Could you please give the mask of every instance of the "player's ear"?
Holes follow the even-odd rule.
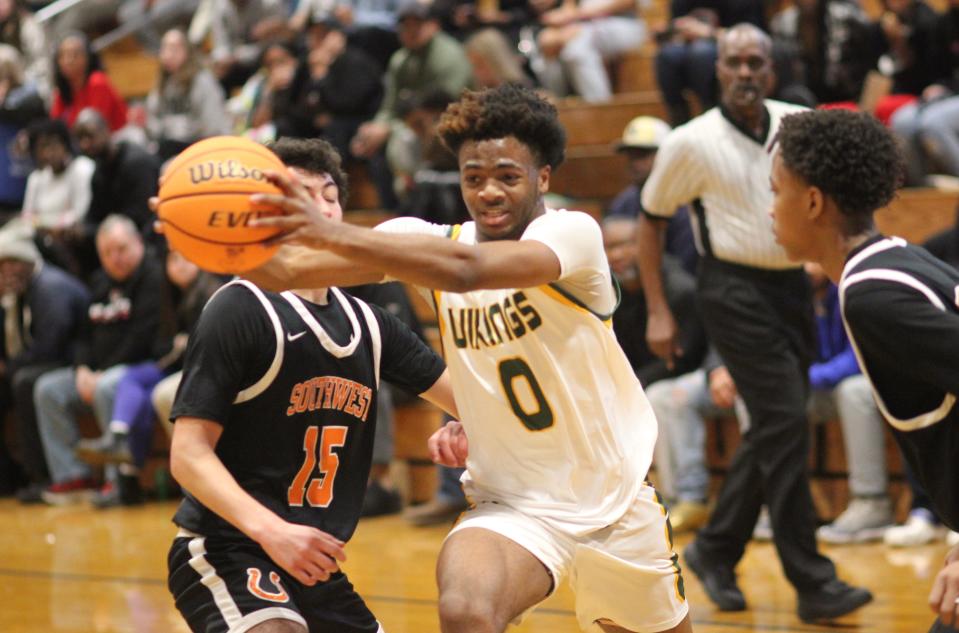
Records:
[[[814,221],[822,215],[825,207],[825,196],[820,188],[813,186],[809,186],[807,190],[807,216],[809,220]]]
[[[551,171],[551,165],[545,165],[538,169],[537,180],[538,191],[542,196],[549,192],[549,186]]]

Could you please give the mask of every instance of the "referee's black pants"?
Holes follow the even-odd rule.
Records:
[[[734,567],[744,553],[763,503],[767,503],[773,530],[773,539],[786,576],[799,592],[815,589],[837,575],[832,561],[818,552],[815,536],[816,522],[807,473],[810,431],[807,424],[808,364],[815,348],[810,286],[803,270],[770,271],[729,264],[707,256],[701,261],[698,288],[701,313],[709,337],[725,363],[749,412],[749,425],[732,460],[709,523],[696,537],[697,547],[707,560]]]

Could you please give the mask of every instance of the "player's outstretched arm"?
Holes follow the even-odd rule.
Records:
[[[284,230],[280,242],[299,245],[333,254],[370,270],[379,270],[394,278],[425,287],[456,292],[464,292],[477,289],[532,287],[558,280],[561,272],[559,259],[549,247],[533,240],[501,240],[472,245],[462,244],[454,240],[428,235],[378,231],[331,220],[323,216],[298,183],[282,173],[268,172],[265,176],[282,191],[284,195],[256,194],[251,199],[257,204],[271,204],[283,210],[283,215],[256,219],[254,225],[278,227]],[[307,267],[301,262],[291,262],[292,278],[300,280]],[[297,281],[292,284],[297,287],[311,287]]]
[[[338,570],[338,561],[345,561],[344,543],[336,538],[313,527],[288,523],[264,506],[242,489],[213,451],[224,427],[214,422],[192,417],[180,417],[175,424],[171,450],[171,471],[178,482],[205,506],[226,520],[262,546],[271,559],[301,582],[309,586],[328,579],[330,575]]]
[[[316,288],[324,288],[332,286],[348,286],[377,283],[385,277],[382,272],[330,252],[311,249],[286,243],[268,262],[257,268],[246,272],[241,275],[261,288],[276,292],[293,289]]]

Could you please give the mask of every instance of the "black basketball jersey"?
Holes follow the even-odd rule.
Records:
[[[944,523],[954,530],[959,529],[959,412],[955,404],[959,391],[959,272],[936,259],[922,248],[909,245],[902,239],[877,237],[853,251],[847,260],[840,283],[841,300],[846,328],[862,369],[872,385],[877,402],[907,460],[933,501],[934,508]]]
[[[376,392],[380,376],[419,394],[433,385],[444,369],[443,361],[393,316],[331,287],[328,305],[313,304],[290,292],[266,293],[247,281],[235,281],[222,288],[205,308],[187,350],[184,372],[170,418],[190,416],[219,422],[225,428],[214,450],[242,488],[286,521],[313,526],[346,541],[352,534],[359,518],[370,467],[376,417]],[[203,506],[187,492],[173,522],[203,536],[242,537],[240,531]]]

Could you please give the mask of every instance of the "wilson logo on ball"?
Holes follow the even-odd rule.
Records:
[[[249,168],[242,163],[233,159],[221,162],[210,161],[189,166],[188,171],[191,183],[196,185],[216,179],[225,180],[250,179],[260,181],[264,180],[262,171],[255,167]]]

